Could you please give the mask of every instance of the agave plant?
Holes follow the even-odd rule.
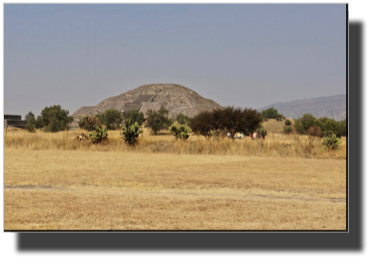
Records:
[[[95,131],[89,133],[90,138],[91,138],[93,143],[100,143],[106,140],[107,140],[108,133],[106,132],[109,130],[101,128],[100,126],[96,126],[95,129]]]
[[[338,148],[338,145],[342,143],[342,141],[335,135],[337,134],[331,134],[331,137],[324,137],[323,140],[323,146],[327,149],[333,149],[333,150]]]
[[[124,141],[130,145],[134,145],[137,141],[138,136],[142,133],[142,129],[140,127],[137,122],[134,123],[134,125],[130,119],[126,120],[125,124],[122,128],[122,132],[120,132]]]
[[[179,124],[176,122],[169,127],[169,129],[170,131],[173,136],[175,136],[176,139],[180,139],[184,140],[188,139],[190,135],[189,134],[193,131],[186,125],[188,124]]]

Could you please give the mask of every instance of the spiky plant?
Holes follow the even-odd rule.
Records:
[[[336,134],[331,134],[331,138],[330,136],[326,137],[323,138],[323,146],[327,149],[331,149],[333,150],[338,148],[339,144],[343,143],[342,142],[339,138],[337,138]]]
[[[107,140],[108,132],[107,134],[108,130],[106,129],[101,128],[103,127],[97,126],[95,127],[95,131],[89,133],[89,135],[93,143],[100,143],[106,140]]]
[[[133,145],[138,142],[137,141],[138,136],[142,133],[142,130],[137,122],[134,123],[134,125],[130,119],[127,119],[124,126],[122,128],[122,132],[119,133],[121,134],[123,140],[130,145]]]
[[[179,139],[185,140],[189,138],[190,135],[189,134],[193,131],[186,125],[188,124],[179,124],[176,122],[169,127],[169,129],[170,131],[173,136],[175,136],[176,140]]]

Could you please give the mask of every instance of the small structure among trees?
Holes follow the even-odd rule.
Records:
[[[21,120],[21,115],[14,115],[4,114],[4,128],[9,127],[24,128],[26,124],[26,121]]]

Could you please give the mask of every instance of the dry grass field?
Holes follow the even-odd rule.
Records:
[[[189,139],[185,141],[175,141],[175,138],[167,131],[163,131],[157,136],[150,136],[148,128],[144,128],[144,134],[140,136],[138,145],[132,147],[125,145],[120,135],[120,130],[109,131],[108,142],[104,145],[95,145],[88,143],[73,141],[82,132],[88,135],[88,131],[78,130],[73,130],[68,132],[48,133],[39,132],[33,133],[18,129],[9,130],[4,139],[4,144],[5,148],[10,148],[34,150],[47,150],[51,149],[56,150],[103,151],[161,153],[215,155],[228,156],[253,156],[276,157],[296,157],[322,159],[346,159],[346,143],[345,138],[342,138],[342,144],[338,150],[332,151],[327,151],[323,148],[321,139],[316,137],[293,135],[289,135],[274,133],[268,130],[268,135],[264,141],[252,140],[248,137],[244,139],[234,140],[224,138],[207,140],[202,136],[191,135]]]
[[[285,120],[281,121],[277,121],[276,119],[268,119],[268,121],[264,121],[262,125],[269,133],[283,133],[283,129],[285,125]],[[293,126],[296,120],[289,118],[287,118],[285,119],[290,121]]]
[[[34,134],[19,130],[8,130],[4,138],[4,230],[244,230],[346,230],[346,163],[345,140],[339,150],[334,152],[323,151],[320,139],[276,134],[261,142],[248,139],[232,141],[226,139],[206,141],[204,137],[192,136],[186,142],[176,141],[169,135],[150,136],[146,130],[138,145],[133,148],[126,146],[119,137],[119,131],[110,132],[108,145],[83,144],[72,141],[79,131],[72,131],[52,134],[39,132]]]

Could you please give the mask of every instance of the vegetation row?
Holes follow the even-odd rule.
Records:
[[[151,135],[157,135],[162,130],[168,129],[175,139],[187,140],[192,132],[198,135],[204,136],[208,140],[211,138],[218,139],[222,137],[231,137],[232,141],[237,134],[252,135],[255,133],[265,139],[267,132],[262,126],[262,122],[269,119],[275,119],[279,121],[285,120],[283,132],[287,134],[294,133],[319,137],[323,138],[323,145],[329,149],[336,149],[341,142],[339,137],[347,135],[347,129],[346,120],[338,121],[326,117],[317,119],[310,114],[305,114],[300,118],[295,120],[293,124],[275,109],[272,108],[259,112],[250,108],[241,108],[227,107],[210,111],[204,111],[192,118],[190,118],[183,114],[178,114],[176,119],[168,119],[169,111],[163,106],[158,110],[148,110],[146,119],[143,113],[133,110],[128,111],[124,113],[114,109],[107,110],[103,113],[92,116],[81,116],[79,123],[79,128],[90,131],[90,138],[93,143],[102,143],[107,141],[108,130],[121,129],[120,135],[126,144],[133,145],[137,143],[138,137],[142,132],[141,126],[150,127]],[[35,128],[40,129],[46,132],[57,132],[69,129],[69,124],[74,120],[73,117],[68,115],[69,111],[62,109],[59,105],[45,108],[36,119],[31,111],[24,117],[27,122],[25,127],[31,132],[35,132]]]

